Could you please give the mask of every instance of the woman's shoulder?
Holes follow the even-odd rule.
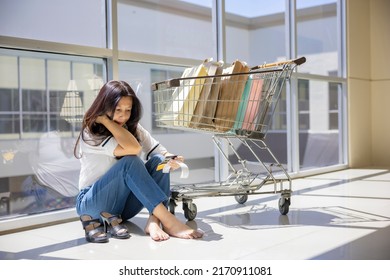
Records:
[[[142,126],[142,125],[138,123],[137,128],[137,133],[138,137],[144,138],[145,137],[149,137],[150,135],[149,131]]]
[[[137,131],[145,131],[145,129],[139,122],[137,125]]]
[[[83,138],[82,136],[82,141],[89,144],[90,145],[95,146],[99,145],[106,139],[111,136],[101,136],[93,134],[88,128],[84,128],[84,129],[82,132]]]
[[[82,132],[82,137],[83,135],[82,139],[85,140],[93,140],[95,138],[93,134],[92,134],[88,128],[84,128]]]

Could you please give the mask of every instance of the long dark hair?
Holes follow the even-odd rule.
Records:
[[[96,118],[106,113],[111,119],[113,116],[117,105],[122,97],[130,96],[132,99],[132,108],[130,117],[126,124],[127,129],[137,138],[136,132],[137,126],[142,115],[142,106],[140,101],[131,87],[127,82],[112,80],[103,85],[103,86],[100,90],[95,100],[85,114],[83,120],[81,131],[74,148],[74,154],[77,159],[81,156],[77,153],[77,149],[79,142],[81,136],[84,139],[83,131],[86,129],[93,135],[97,137],[93,140],[95,145],[99,145],[105,139],[113,134],[103,125],[96,123]]]

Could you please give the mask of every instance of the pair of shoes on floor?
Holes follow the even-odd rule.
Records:
[[[83,228],[85,231],[85,237],[88,242],[97,243],[104,243],[109,241],[109,237],[107,234],[109,231],[111,237],[121,239],[126,239],[130,237],[130,235],[126,226],[119,224],[123,221],[119,216],[113,215],[107,212],[101,212],[100,216],[103,221],[103,227],[99,219],[92,219],[92,217],[88,215],[83,215],[79,217],[82,223]]]

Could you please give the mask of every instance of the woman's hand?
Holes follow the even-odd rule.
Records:
[[[182,156],[177,156],[169,160],[169,164],[171,167],[171,169],[172,171],[181,168],[180,163],[184,162],[184,157]]]

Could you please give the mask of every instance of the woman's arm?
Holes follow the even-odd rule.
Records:
[[[97,117],[96,122],[101,124],[105,126],[113,135],[113,136],[118,143],[118,145],[114,151],[114,156],[136,155],[140,153],[142,148],[135,137],[126,129],[110,119],[105,115]]]
[[[146,155],[146,160],[148,160],[151,155],[156,154],[161,154],[166,157],[170,157],[174,156],[174,154],[168,152],[166,148],[162,145],[155,139],[151,135],[150,133],[139,124],[138,123],[137,134],[138,138],[139,138],[143,148]],[[170,159],[170,164],[173,170],[174,170],[181,167],[178,163],[179,162],[184,162],[184,157],[180,155],[175,155],[175,156],[174,159]]]

